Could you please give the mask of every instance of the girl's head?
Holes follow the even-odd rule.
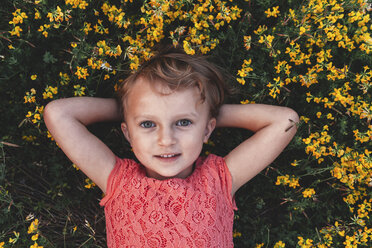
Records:
[[[141,67],[138,72],[126,79],[120,90],[120,99],[123,106],[124,120],[121,126],[123,133],[129,142],[136,157],[145,168],[148,176],[159,179],[177,177],[184,178],[191,174],[194,162],[200,154],[204,142],[206,142],[216,125],[216,118],[219,108],[222,104],[224,96],[224,88],[222,78],[218,71],[210,64],[203,59],[194,57],[181,53],[167,53],[158,55]]]
[[[210,117],[217,117],[219,109],[223,102],[225,97],[226,87],[224,79],[221,73],[214,65],[207,61],[204,57],[188,55],[181,50],[173,48],[168,48],[165,50],[160,52],[140,67],[139,70],[132,74],[124,80],[118,92],[118,96],[120,101],[121,113],[125,116],[126,99],[131,90],[135,85],[139,78],[145,79],[149,82],[157,82],[162,84],[167,87],[172,91],[195,87],[199,90],[202,102],[206,101],[210,107]]]

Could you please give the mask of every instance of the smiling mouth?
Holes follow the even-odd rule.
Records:
[[[155,155],[155,157],[163,159],[168,159],[175,158],[181,155],[180,153],[176,153],[174,154],[167,154]]]

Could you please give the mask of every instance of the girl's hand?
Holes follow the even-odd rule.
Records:
[[[299,120],[297,113],[290,108],[260,104],[250,104],[246,105],[222,105],[220,113],[217,119],[217,126],[222,127],[230,127],[245,128],[256,133],[231,151],[225,158],[226,163],[230,171],[232,178],[232,196],[243,185],[256,175],[272,162],[279,155],[292,139],[296,132],[296,124]]]
[[[116,162],[115,156],[109,148],[99,139],[87,130],[86,126],[95,122],[120,120],[119,107],[114,99],[108,99],[84,97],[61,99],[50,102],[46,107],[44,113],[44,117],[45,123],[48,129],[57,143],[72,162],[78,166],[89,178],[105,192],[108,177]]]

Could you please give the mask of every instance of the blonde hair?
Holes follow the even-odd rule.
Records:
[[[159,52],[148,61],[145,62],[136,72],[132,74],[123,81],[117,93],[118,99],[120,103],[121,112],[124,116],[125,110],[125,101],[131,89],[139,78],[145,79],[149,82],[159,82],[167,86],[173,91],[193,87],[197,87],[200,91],[201,100],[203,103],[206,99],[210,109],[210,117],[217,117],[220,108],[223,103],[227,89],[222,73],[211,63],[207,61],[204,57],[188,55],[182,50],[174,48],[169,48]]]

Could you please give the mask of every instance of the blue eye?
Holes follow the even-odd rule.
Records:
[[[145,122],[141,122],[140,125],[141,127],[146,128],[150,128],[155,127],[155,124],[151,121],[143,121]]]
[[[192,124],[192,122],[190,120],[186,119],[180,119],[182,120],[178,120],[176,123],[177,126],[188,126]]]

